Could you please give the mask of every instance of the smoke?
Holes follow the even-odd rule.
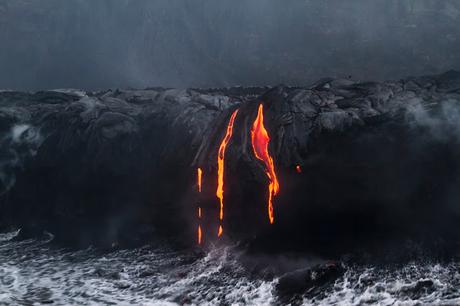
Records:
[[[0,164],[0,195],[2,195],[13,187],[16,181],[16,172],[23,168],[25,160],[29,157],[35,156],[38,148],[44,140],[38,128],[32,126],[27,124],[14,124],[11,128],[0,140],[1,147],[0,152],[1,159]]]
[[[113,87],[145,87],[149,86],[200,87],[243,85],[272,85],[282,83],[293,85],[305,85],[323,76],[344,77],[367,80],[393,79],[409,75],[431,74],[451,69],[460,69],[460,48],[459,37],[460,2],[453,0],[440,1],[430,0],[355,0],[351,1],[333,0],[320,1],[302,0],[283,1],[269,0],[214,1],[206,0],[187,1],[183,0],[102,0],[98,1],[84,0],[20,0],[14,1],[0,0],[0,68],[0,88],[21,89],[77,88],[90,89]]]
[[[408,120],[415,126],[427,129],[430,134],[434,139],[446,143],[453,142],[460,143],[460,104],[459,100],[450,99],[441,102],[435,109],[431,109],[422,102],[420,101],[408,107],[406,115]]]

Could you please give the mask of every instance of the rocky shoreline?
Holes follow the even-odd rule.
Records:
[[[57,240],[79,246],[90,245],[138,244],[160,236],[173,236],[183,243],[195,243],[196,209],[198,202],[208,216],[204,223],[210,238],[217,221],[218,205],[215,198],[217,151],[232,111],[239,109],[233,136],[226,153],[227,200],[225,224],[229,238],[248,239],[259,249],[325,249],[334,253],[367,242],[385,241],[389,237],[406,235],[427,240],[457,241],[456,225],[460,215],[455,203],[460,194],[455,186],[459,178],[459,156],[460,72],[451,71],[440,75],[408,78],[403,80],[377,83],[358,82],[347,79],[325,79],[305,88],[280,86],[272,88],[180,89],[153,88],[142,90],[112,90],[101,92],[86,92],[74,90],[30,92],[0,91],[0,206],[2,211],[0,223],[3,228],[22,227],[23,233],[32,235],[46,231],[53,233]],[[269,146],[280,180],[280,195],[275,201],[276,222],[270,227],[266,217],[266,175],[260,162],[252,154],[249,132],[260,102],[264,105],[266,127],[270,136]],[[197,196],[195,176],[197,166],[204,170],[204,192]]]

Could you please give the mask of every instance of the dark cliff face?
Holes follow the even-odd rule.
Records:
[[[186,243],[195,243],[196,209],[202,207],[204,240],[215,240],[218,221],[218,201],[216,197],[217,153],[232,112],[239,109],[226,152],[224,233],[228,237],[250,241],[255,248],[321,251],[329,254],[403,237],[435,241],[456,241],[459,210],[456,203],[460,197],[457,190],[460,122],[460,73],[449,72],[442,75],[379,83],[357,83],[350,80],[325,79],[308,88],[279,87],[271,88],[242,88],[207,90],[156,89],[92,93],[51,91],[34,93],[0,92],[0,113],[2,170],[1,221],[2,226],[18,226],[31,234],[46,230],[52,232],[60,240],[80,245],[144,242],[166,234]],[[263,165],[254,155],[249,132],[261,102],[264,106],[265,116],[264,122],[271,138],[269,150],[273,158],[280,185],[280,194],[274,198],[275,224],[269,225],[267,214],[267,178]],[[197,194],[195,178],[198,166],[203,169],[203,193]]]
[[[397,82],[371,83],[357,83],[347,80],[322,80],[309,89],[276,87],[251,102],[240,106],[232,142],[227,154],[229,191],[226,207],[229,211],[226,224],[239,237],[256,236],[254,246],[266,249],[322,250],[326,253],[353,248],[387,243],[395,239],[403,240],[409,237],[435,244],[442,240],[456,239],[455,229],[459,215],[455,203],[459,196],[457,191],[459,139],[458,128],[459,111],[458,104],[459,74],[454,72],[435,77],[411,78]],[[275,161],[282,191],[275,200],[275,225],[269,225],[266,209],[268,180],[262,164],[253,155],[249,132],[260,102],[265,106],[267,127],[271,136],[270,148]],[[209,144],[208,150],[203,150],[197,164],[212,169],[217,153],[216,142],[223,138],[223,129],[219,128],[205,137],[204,143]],[[215,189],[215,172],[210,181],[211,191]],[[298,164],[301,168],[300,174],[295,170]],[[223,120],[227,122],[231,109]]]
[[[189,189],[190,167],[196,147],[200,144],[202,134],[221,110],[237,102],[232,98],[189,91],[159,89],[140,91],[115,91],[88,95],[80,93],[38,92],[33,94],[13,92],[2,92],[3,158],[2,218],[6,224],[15,224],[33,232],[46,229],[64,240],[83,244],[94,243],[111,244],[120,240],[138,240],[141,231],[147,231],[149,236],[154,237],[149,226],[158,223],[168,230],[177,224],[177,231],[184,231],[184,217],[178,207]]]

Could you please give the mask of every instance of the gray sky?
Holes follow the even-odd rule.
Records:
[[[306,85],[322,77],[348,77],[364,80],[396,79],[404,76],[438,73],[450,69],[460,69],[460,1],[452,0],[219,0],[0,0],[0,88],[19,89],[44,89],[68,87],[90,89],[100,89],[110,87],[140,87],[157,86],[186,87],[214,87],[240,85],[272,85],[282,83],[292,85]]]

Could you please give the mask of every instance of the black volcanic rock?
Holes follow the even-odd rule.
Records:
[[[345,268],[339,263],[328,263],[315,266],[311,268],[297,270],[292,272],[286,273],[285,275],[281,276],[276,286],[276,291],[280,299],[288,301],[297,295],[310,294],[314,296],[313,290],[320,291],[324,286],[331,285],[345,272]]]
[[[57,234],[56,238],[76,240],[82,243],[102,243],[110,245],[124,235],[135,241],[140,234],[130,235],[132,227],[144,232],[145,225],[151,226],[156,218],[165,224],[179,222],[183,219],[180,213],[170,215],[178,208],[171,205],[187,193],[187,184],[179,183],[186,177],[195,152],[201,141],[201,135],[218,113],[239,101],[219,95],[208,95],[189,90],[160,90],[119,91],[89,94],[75,91],[55,91],[35,93],[1,92],[2,157],[2,224],[22,226],[24,231],[46,229]]]
[[[225,132],[230,114],[238,107],[233,136],[226,151],[225,234],[238,239],[250,239],[255,248],[271,249],[344,250],[369,241],[376,243],[393,236],[405,235],[426,240],[456,241],[460,214],[457,204],[459,198],[460,108],[459,72],[451,71],[445,74],[378,83],[367,83],[333,79],[323,80],[308,88],[278,87],[268,88],[194,89],[184,90],[155,88],[143,90],[123,90],[89,93],[73,90],[61,90],[32,93],[0,91],[0,202],[2,227],[23,227],[23,233],[41,233],[44,229],[54,234],[56,239],[79,245],[98,244],[140,243],[158,236],[171,235],[183,242],[194,243],[197,223],[196,210],[199,205],[204,210],[203,227],[205,240],[214,239],[217,224],[218,206],[215,196],[217,151]],[[275,224],[270,226],[266,215],[267,179],[262,165],[254,156],[251,144],[250,129],[260,103],[264,104],[266,126],[271,138],[270,147],[282,190],[275,200]],[[196,192],[195,178],[197,166],[204,170],[202,195]],[[294,170],[297,164],[303,169],[301,175]]]

